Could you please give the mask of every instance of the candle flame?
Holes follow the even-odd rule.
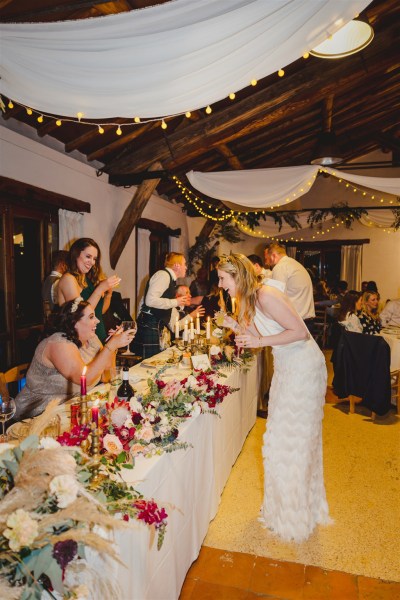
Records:
[[[96,399],[93,403],[93,407],[98,407],[99,405],[99,399]]]
[[[85,365],[82,372],[82,376],[85,376],[87,371],[87,366]]]

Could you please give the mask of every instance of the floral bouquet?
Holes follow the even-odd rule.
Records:
[[[159,546],[164,536],[167,515],[164,509],[160,509],[154,501],[147,501],[137,492],[125,484],[106,479],[95,490],[91,489],[90,459],[76,448],[63,447],[53,439],[31,435],[15,447],[8,444],[0,444],[0,595],[2,599],[40,600],[45,590],[52,597],[54,592],[64,598],[119,598],[118,586],[100,573],[94,573],[86,558],[86,552],[91,550],[103,557],[120,560],[107,532],[113,529],[131,526],[126,522],[131,516],[159,531]],[[117,512],[123,515],[124,519],[116,519],[111,515]]]

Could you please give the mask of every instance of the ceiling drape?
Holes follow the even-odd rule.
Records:
[[[216,102],[249,85],[252,79],[260,79],[291,63],[332,34],[367,6],[371,0],[200,0],[177,0],[156,6],[98,18],[52,23],[0,24],[1,52],[1,93],[19,103],[45,113],[74,117],[79,111],[87,118],[136,117],[161,117],[201,108]]]

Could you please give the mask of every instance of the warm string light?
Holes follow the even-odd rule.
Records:
[[[320,169],[320,172],[327,173],[332,176],[337,180],[339,184],[343,184],[346,190],[354,193],[359,193],[365,198],[374,201],[378,201],[383,204],[386,200],[389,204],[394,204],[394,200],[386,198],[380,196],[379,192],[372,193],[364,190],[358,187],[352,183],[342,178],[338,173],[334,172],[333,173],[329,172],[325,169]]]
[[[291,236],[287,238],[282,238],[278,236],[273,236],[266,234],[260,230],[258,231],[253,230],[249,227],[244,225],[239,221],[233,217],[233,220],[242,231],[248,235],[258,238],[267,239],[274,241],[285,242],[300,242],[304,241],[304,237]],[[319,228],[312,237],[312,239],[316,239],[317,236],[322,236],[333,231],[335,227],[336,228],[346,223],[344,221],[340,221],[332,224],[326,229]]]

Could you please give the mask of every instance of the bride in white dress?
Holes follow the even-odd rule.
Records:
[[[324,356],[286,295],[274,287],[260,284],[250,261],[243,255],[233,254],[222,257],[218,265],[219,285],[237,299],[236,319],[225,317],[224,325],[232,328],[236,334],[236,345],[253,348],[272,346],[274,358],[274,373],[270,390],[267,425],[263,448],[264,470],[264,495],[261,522],[284,540],[300,542],[308,538],[317,524],[330,523],[323,479],[322,450],[322,422],[326,388],[326,368]]]

